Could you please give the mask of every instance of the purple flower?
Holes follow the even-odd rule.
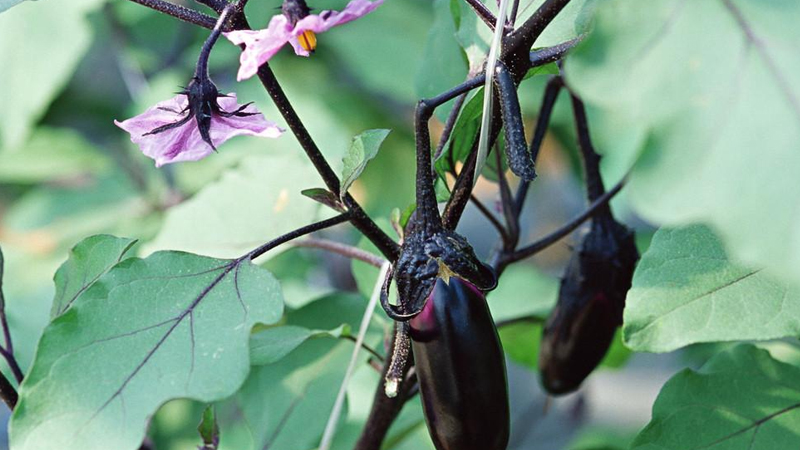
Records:
[[[174,162],[199,160],[209,155],[216,150],[216,146],[237,135],[250,135],[275,138],[281,135],[284,130],[268,120],[250,104],[238,105],[235,94],[225,95],[219,94],[214,85],[208,80],[201,82],[195,77],[185,91],[170,99],[159,103],[138,116],[121,122],[115,120],[115,124],[130,134],[132,142],[136,143],[145,155],[155,160],[157,167]]]
[[[237,77],[239,81],[249,78],[256,74],[258,67],[265,63],[287,43],[291,44],[297,55],[308,56],[316,47],[316,33],[324,32],[331,28],[354,20],[369,13],[382,4],[383,0],[370,1],[366,0],[351,0],[342,12],[325,10],[318,14],[309,14],[309,9],[303,0],[285,0],[282,9],[283,13],[272,18],[267,28],[262,30],[238,30],[223,34],[236,45],[245,44],[246,48],[241,55],[240,61],[241,65]]]

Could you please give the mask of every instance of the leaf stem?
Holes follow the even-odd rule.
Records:
[[[299,247],[316,248],[329,251],[352,259],[358,260],[379,268],[382,266],[385,261],[384,259],[364,250],[349,245],[326,239],[316,238],[308,238],[293,242],[294,246]]]
[[[241,260],[247,259],[252,260],[257,258],[272,249],[280,245],[310,233],[334,226],[351,220],[351,215],[349,212],[335,216],[332,218],[310,224],[280,236],[262,245],[243,256],[238,259]]]

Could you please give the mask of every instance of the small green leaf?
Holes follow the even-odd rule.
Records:
[[[628,293],[624,315],[624,337],[626,345],[637,351],[667,352],[693,343],[740,340],[761,340],[800,335],[800,290],[776,280],[757,268],[744,267],[729,260],[719,239],[707,228],[700,225],[671,230],[661,229],[654,236],[649,249],[643,256],[635,271],[631,289]]]
[[[296,326],[283,326],[270,328],[260,331],[252,336],[250,342],[250,356],[252,365],[265,365],[275,363],[293,351],[308,339],[321,337],[338,339],[343,336],[349,335],[349,326],[343,325],[331,330],[314,330]]]
[[[172,399],[187,398],[208,402],[228,397],[243,383],[250,369],[248,344],[252,327],[258,323],[274,324],[282,316],[283,302],[278,282],[270,273],[246,259],[222,260],[178,252],[158,252],[145,259],[129,258],[116,265],[77,298],[71,307],[48,326],[39,342],[34,362],[20,389],[20,400],[10,422],[11,447],[17,450],[59,449],[64,450],[136,450],[144,437],[148,421],[160,405]]]
[[[328,190],[321,188],[312,188],[301,191],[302,195],[342,213],[346,211],[345,207],[337,196]]]
[[[341,193],[340,197],[343,199],[351,185],[360,175],[366,166],[368,162],[376,156],[384,139],[387,137],[391,130],[381,129],[376,129],[372,130],[368,130],[353,138],[353,140],[347,153],[343,159],[343,166],[341,188]]]
[[[107,235],[97,235],[85,239],[73,247],[66,262],[64,262],[55,274],[54,279],[56,291],[51,310],[51,319],[63,314],[72,304],[78,296],[86,290],[104,274],[123,259],[137,241],[133,239],[123,238]]]
[[[201,421],[197,428],[203,442],[204,446],[201,450],[216,450],[219,444],[219,429],[216,417],[214,405],[208,405],[203,413]]]
[[[653,407],[652,420],[636,438],[630,448],[645,450],[725,450],[756,449],[773,450],[794,448],[800,440],[800,368],[773,360],[767,351],[758,349],[751,345],[742,345],[717,355],[699,371],[685,370],[675,376],[664,385]]]

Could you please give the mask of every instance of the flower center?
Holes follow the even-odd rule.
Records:
[[[298,35],[298,40],[303,49],[312,53],[316,50],[317,42],[316,36],[314,32],[310,30],[305,30],[302,34]]]

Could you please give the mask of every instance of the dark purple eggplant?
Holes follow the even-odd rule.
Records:
[[[410,333],[423,410],[431,438],[437,450],[505,450],[509,435],[509,409],[505,362],[498,335],[483,294],[473,284],[452,276],[448,283],[441,279],[437,280],[434,288],[422,312],[410,320]]]
[[[558,301],[545,326],[540,347],[539,360],[540,374],[544,388],[552,394],[563,394],[576,390],[601,361],[609,348],[617,328],[622,324],[623,311],[627,292],[630,288],[635,265],[639,257],[632,232],[618,222],[609,213],[595,218],[588,233],[577,250],[572,255],[561,283]]]

